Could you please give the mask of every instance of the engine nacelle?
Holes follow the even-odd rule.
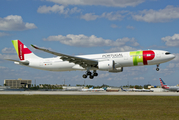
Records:
[[[116,68],[113,70],[109,70],[109,72],[114,72],[114,73],[118,72],[122,72],[123,71],[123,67],[118,67],[120,68]]]
[[[107,71],[111,70],[114,70],[115,68],[115,63],[112,59],[112,61],[102,61],[98,63],[98,66],[99,70],[109,70]]]

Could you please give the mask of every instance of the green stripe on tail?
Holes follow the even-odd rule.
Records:
[[[12,40],[12,42],[17,53],[17,55],[19,55],[18,48],[18,40]]]

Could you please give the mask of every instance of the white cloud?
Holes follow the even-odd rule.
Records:
[[[137,46],[139,45],[135,40],[134,38],[129,38],[125,37],[121,39],[118,39],[115,41],[108,39],[104,39],[100,37],[99,38],[94,35],[89,36],[89,37],[82,34],[78,35],[69,34],[65,36],[60,35],[54,36],[50,36],[47,38],[42,39],[45,41],[58,41],[62,43],[63,44],[65,44],[71,46],[89,47],[102,46],[121,46],[129,43],[130,44],[133,46]]]
[[[153,81],[155,81],[159,79],[153,78]]]
[[[132,26],[129,25],[125,28],[130,29],[136,29]]]
[[[164,76],[170,75],[176,71],[172,69],[174,68],[170,68],[168,67],[164,69],[160,69],[159,72],[160,73],[166,75]]]
[[[4,32],[0,32],[0,37],[4,36],[8,36],[9,34]]]
[[[122,47],[114,47],[108,50],[105,51],[108,52],[119,52],[132,51],[136,50],[137,49],[129,46],[124,46]]]
[[[119,21],[123,19],[125,17],[123,16],[122,16],[120,12],[115,12],[117,13],[111,12],[109,13],[104,13],[100,16],[106,18],[107,18],[107,19],[112,21],[116,20],[120,20]]]
[[[162,40],[167,43],[164,43],[168,46],[177,47],[175,46],[179,47],[179,34],[175,34],[172,36],[167,36],[160,39]]]
[[[24,23],[22,17],[17,15],[10,15],[4,18],[0,18],[0,30],[9,31],[20,31],[24,30],[37,28],[34,23]]]
[[[16,55],[8,55],[0,54],[0,59],[18,59],[18,56]]]
[[[175,58],[171,61],[173,62],[169,63],[169,65],[167,67],[168,69],[179,68],[179,53],[174,54],[175,56]]]
[[[101,74],[100,73],[99,78],[105,78],[109,76],[109,73],[106,72]]]
[[[179,62],[179,53],[174,54],[175,56],[175,58],[171,61],[175,62]]]
[[[158,10],[159,11],[153,10],[154,9],[140,11],[138,14],[133,14],[132,16],[134,20],[148,22],[167,22],[173,19],[178,19],[179,17],[179,7],[174,7],[170,5],[169,4],[166,8]]]
[[[130,76],[134,76],[131,78],[134,78],[136,76],[137,79],[137,76],[141,75],[148,74],[148,68],[143,66],[139,66],[137,67],[124,67],[124,73],[123,71],[124,76],[122,77],[126,77],[126,78]]]
[[[45,1],[50,1],[56,3],[66,5],[95,5],[108,6],[121,7],[125,7],[130,6],[134,7],[139,4],[143,3],[145,0],[47,0]]]
[[[75,7],[71,9],[67,8],[65,10],[65,6],[64,5],[58,6],[60,5],[55,5],[51,7],[52,6],[48,6],[48,8],[45,4],[44,6],[40,6],[37,11],[39,13],[53,13],[66,14],[66,15],[69,14],[77,13],[81,11],[81,10],[76,7]]]
[[[100,16],[96,15],[93,13],[86,13],[85,15],[81,15],[81,19],[85,19],[86,21],[97,20],[95,19],[100,18]]]
[[[6,67],[0,66],[0,69],[6,69]]]
[[[176,64],[174,63],[168,63],[170,64],[166,67],[170,68],[174,68]]]
[[[144,80],[144,77],[137,77],[135,78],[133,79],[135,80]]]
[[[113,28],[117,28],[119,27],[115,24],[111,24],[111,27]]]
[[[107,12],[103,13],[101,14],[103,15],[95,15],[95,13],[86,13],[85,15],[81,15],[81,19],[85,19],[87,21],[96,20],[98,18],[105,18],[111,21],[117,20],[121,21],[124,17],[125,16],[121,14],[126,13],[126,11],[120,11],[122,12],[117,11],[119,12],[115,12],[105,13]]]
[[[13,48],[8,48],[4,47],[6,48],[2,49],[2,53],[16,53],[15,49]]]
[[[160,69],[159,73],[164,74],[166,77],[166,75],[170,75],[175,72],[176,72],[179,67],[179,53],[175,54],[176,57],[171,61],[165,69]]]

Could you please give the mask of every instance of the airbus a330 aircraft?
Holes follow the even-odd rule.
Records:
[[[166,84],[165,83],[161,78],[159,78],[160,80],[161,86],[162,88],[170,91],[174,91],[179,92],[179,86],[169,86]]]
[[[36,47],[38,46],[30,45],[36,49],[41,50],[45,52],[50,53],[57,56],[58,57],[48,58],[42,58],[37,56],[33,53],[19,40],[12,40],[12,42],[19,57],[20,61],[18,60],[13,60],[9,59],[7,60],[14,61],[15,64],[22,65],[38,69],[52,71],[66,71],[81,70],[85,70],[86,72],[87,73],[83,74],[83,78],[87,78],[88,75],[91,80],[92,78],[93,80],[94,76],[98,76],[97,70],[112,72],[121,72],[123,71],[123,67],[140,66],[147,65],[157,65],[156,71],[157,70],[158,72],[159,68],[159,64],[170,61],[171,60],[176,57],[175,56],[175,55],[168,53],[170,52],[159,50],[149,50],[139,51],[125,52],[107,53],[99,54],[83,55],[73,56],[60,53],[51,51],[47,49]],[[93,69],[93,73],[89,71]]]

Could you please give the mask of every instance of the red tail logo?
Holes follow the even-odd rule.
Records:
[[[24,55],[24,54],[28,54],[32,53],[22,42],[18,40],[18,47],[19,59],[21,60],[25,60]]]

